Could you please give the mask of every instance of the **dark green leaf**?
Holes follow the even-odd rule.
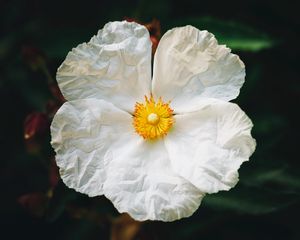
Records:
[[[221,44],[225,44],[229,47],[234,50],[247,51],[252,51],[254,52],[269,48],[275,45],[275,40],[270,39],[267,35],[248,26],[240,23],[230,21],[220,20],[215,18],[207,17],[202,17],[200,18],[190,18],[177,21],[173,23],[171,27],[183,25],[192,25],[196,27],[201,30],[207,30],[213,33]]]
[[[266,189],[262,189],[254,187],[249,187],[243,186],[240,185],[228,192],[221,192],[217,194],[208,195],[204,199],[204,203],[205,205],[214,209],[226,210],[235,211],[239,213],[244,213],[256,215],[269,213],[272,212],[277,211],[296,203],[300,198],[299,194],[289,193],[279,193],[276,188],[272,191]]]
[[[60,182],[55,189],[53,195],[52,199],[50,201],[49,206],[46,212],[46,219],[51,222],[55,221],[63,212],[67,203],[75,199],[76,199],[77,195],[75,191],[68,188],[61,182]]]

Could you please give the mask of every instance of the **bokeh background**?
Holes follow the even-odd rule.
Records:
[[[78,1],[0,0],[0,139],[1,143],[0,182],[1,189],[0,206],[0,239],[57,239],[62,240],[101,239],[126,240],[141,239],[229,239],[234,240],[267,239],[300,239],[299,222],[300,209],[299,140],[299,111],[300,89],[299,68],[299,9],[294,1],[263,1],[259,0],[245,1],[205,1],[179,0],[123,1],[119,0],[101,1]],[[173,27],[189,24],[214,33],[220,42],[227,45],[245,61],[247,73],[246,82],[239,97],[235,100],[254,122],[253,136],[257,139],[257,149],[250,161],[244,164],[240,170],[240,181],[236,187],[230,191],[207,196],[198,210],[192,217],[171,223],[153,222],[138,223],[132,220],[126,215],[119,215],[110,202],[103,197],[89,198],[65,187],[58,175],[49,141],[49,124],[54,113],[63,101],[55,82],[55,72],[71,48],[82,42],[88,41],[106,22],[130,18],[148,25],[154,43],[159,41],[160,34]]]

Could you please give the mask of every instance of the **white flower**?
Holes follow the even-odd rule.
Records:
[[[245,73],[244,65],[237,55],[232,54],[227,47],[218,44],[213,34],[206,31],[201,31],[191,26],[175,28],[167,32],[161,39],[154,58],[153,76],[151,81],[151,44],[147,29],[139,24],[124,22],[109,22],[87,43],[80,44],[69,53],[57,72],[57,81],[64,96],[68,101],[57,112],[51,125],[52,145],[56,152],[56,159],[62,179],[67,186],[90,196],[104,195],[110,199],[119,212],[126,212],[138,220],[154,220],[171,221],[192,215],[199,206],[202,199],[206,193],[214,193],[234,187],[238,181],[238,169],[243,162],[248,160],[255,148],[255,141],[251,136],[252,122],[236,104],[227,102],[237,97],[244,81]]]

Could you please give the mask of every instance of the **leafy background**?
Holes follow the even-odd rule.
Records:
[[[20,1],[15,0],[7,1],[1,0],[0,5],[0,107],[1,111],[0,126],[1,165],[0,180],[1,186],[0,213],[1,239],[89,239],[250,239],[300,239],[299,224],[300,204],[299,147],[299,114],[300,86],[298,73],[299,67],[299,12],[294,1],[205,1],[179,0],[123,1],[116,0],[104,1],[40,1],[36,0]],[[49,133],[45,130],[45,135],[33,143],[24,139],[24,121],[31,112],[47,112],[46,106],[51,102],[57,103],[59,97],[49,90],[49,83],[55,75],[55,71],[71,48],[82,42],[89,40],[92,35],[108,21],[125,19],[123,17],[132,17],[142,22],[149,22],[155,17],[160,21],[163,33],[172,27],[189,24],[213,32],[221,43],[227,44],[246,64],[247,75],[246,82],[239,97],[235,100],[247,113],[254,122],[253,134],[257,141],[257,149],[249,162],[243,165],[240,171],[240,183],[230,191],[207,196],[198,210],[192,217],[171,223],[152,222],[138,223],[118,214],[109,201],[103,197],[89,198],[65,187],[56,175],[56,170],[51,159],[53,153],[49,144]],[[46,126],[45,120],[32,123],[33,127]]]

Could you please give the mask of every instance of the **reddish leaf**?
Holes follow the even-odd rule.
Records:
[[[65,102],[66,101],[61,92],[57,84],[58,83],[50,83],[49,86],[50,91],[52,94],[61,104]]]
[[[145,26],[148,30],[150,34],[150,36],[154,36],[156,39],[160,39],[161,35],[161,28],[160,21],[154,18],[150,23],[143,24],[145,25]]]
[[[122,214],[112,222],[111,233],[111,240],[133,240],[138,234],[141,228],[142,224],[142,222],[135,221],[135,220],[131,218],[128,214]]]
[[[52,189],[55,188],[58,183],[60,178],[59,171],[59,170],[54,159],[51,159],[51,161],[49,171],[49,180],[50,186]]]
[[[155,36],[150,36],[150,39],[152,43],[152,54],[153,56],[157,48],[159,41]]]
[[[44,215],[48,202],[48,196],[44,193],[39,192],[35,192],[33,193],[25,194],[18,198],[18,202],[26,211],[32,215],[37,217],[41,217]]]
[[[48,132],[49,128],[49,122],[48,118],[46,114],[37,112],[33,112],[26,117],[24,124],[24,136],[25,140],[29,140],[34,138],[43,136]]]
[[[46,111],[49,118],[52,119],[55,114],[62,104],[60,102],[53,100],[48,100],[46,106]]]

